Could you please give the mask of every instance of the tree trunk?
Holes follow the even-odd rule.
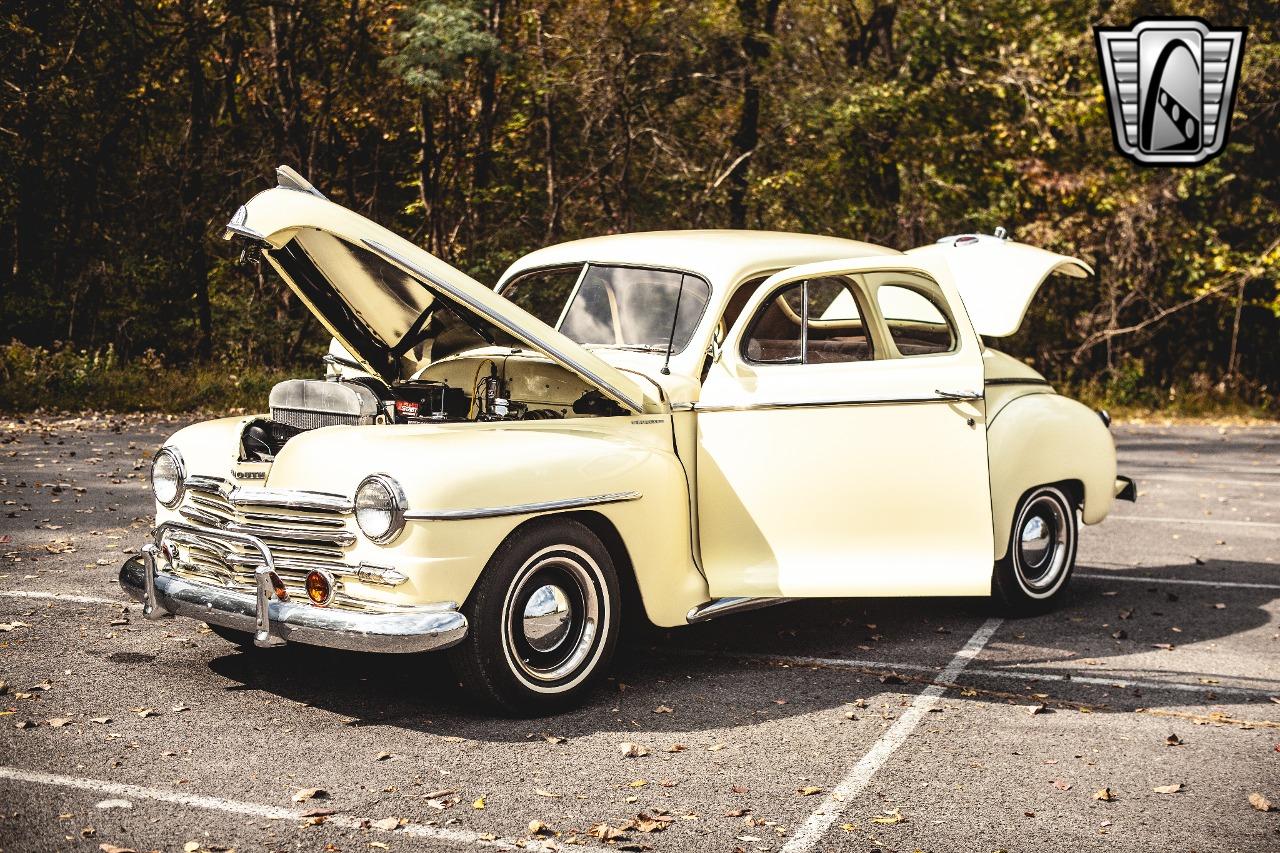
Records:
[[[771,49],[770,41],[775,31],[777,15],[781,0],[766,0],[762,15],[759,0],[737,0],[738,14],[743,31],[741,46],[744,59],[742,70],[741,103],[738,125],[733,138],[733,155],[737,162],[728,177],[728,203],[731,228],[745,228],[747,224],[747,199],[751,161],[758,145],[762,95],[759,80]]]
[[[202,55],[207,35],[197,0],[185,0],[181,8],[187,28],[186,59],[189,92],[189,128],[182,172],[180,196],[182,205],[184,248],[187,253],[182,267],[195,300],[198,328],[197,353],[203,360],[212,356],[212,319],[208,285],[209,263],[205,242],[205,218],[201,214],[199,206],[203,198],[204,151],[209,135],[209,117],[207,99],[207,83]]]

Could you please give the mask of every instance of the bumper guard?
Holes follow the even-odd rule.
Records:
[[[428,604],[389,613],[372,613],[294,603],[277,598],[270,577],[275,568],[269,548],[254,536],[221,530],[207,532],[193,526],[171,523],[156,530],[157,541],[167,528],[206,533],[252,546],[263,556],[263,565],[256,569],[254,594],[185,579],[159,571],[160,549],[154,542],[143,546],[141,555],[130,558],[121,568],[118,581],[126,593],[143,604],[143,616],[153,620],[175,615],[184,616],[253,634],[256,646],[267,647],[293,642],[348,650],[393,653],[412,653],[442,649],[456,644],[464,638],[469,624],[453,603]]]

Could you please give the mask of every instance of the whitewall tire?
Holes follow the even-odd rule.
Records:
[[[1015,614],[1041,613],[1053,608],[1063,596],[1075,564],[1078,536],[1076,504],[1064,490],[1057,486],[1042,486],[1028,492],[1023,498],[1014,517],[1007,555],[996,564],[993,579],[993,598],[1008,612]]]
[[[496,551],[463,608],[470,627],[465,641],[449,651],[452,664],[463,687],[482,701],[512,715],[533,716],[552,713],[575,703],[611,660],[620,625],[619,583],[610,553],[590,529],[571,519],[553,518],[528,525],[515,533]]]

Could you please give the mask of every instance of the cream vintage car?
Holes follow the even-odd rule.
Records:
[[[293,642],[380,653],[448,649],[461,684],[509,713],[546,713],[576,699],[609,662],[624,611],[669,627],[801,597],[990,596],[1010,612],[1040,611],[1062,596],[1074,564],[1079,523],[1100,523],[1117,497],[1134,497],[1133,482],[1118,476],[1108,418],[1056,393],[1035,370],[983,343],[1015,332],[1034,293],[1049,274],[1088,275],[1086,263],[995,236],[964,235],[906,252],[835,237],[752,231],[679,231],[605,236],[539,249],[513,264],[493,290],[389,231],[326,199],[296,173],[281,167],[279,184],[239,208],[225,231],[251,261],[265,259],[335,338],[326,379],[287,380],[271,391],[269,413],[201,422],[174,433],[155,457],[150,476],[158,508],[153,540],[121,568],[120,582],[150,617],[188,615],[242,646]]]

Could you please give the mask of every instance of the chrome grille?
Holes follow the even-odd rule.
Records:
[[[174,531],[165,535],[177,546],[178,561],[171,567],[174,573],[190,579],[253,592],[256,569],[263,564],[257,549],[217,534],[221,530],[255,536],[270,550],[274,566],[290,594],[305,599],[305,576],[315,568],[330,571],[338,580],[332,606],[367,610],[371,604],[345,594],[341,580],[345,575],[368,580],[365,569],[346,562],[346,555],[356,536],[348,526],[353,514],[350,499],[327,493],[238,488],[219,478],[193,476],[186,479],[186,495],[178,510],[185,520],[203,529]]]
[[[301,430],[309,430],[336,425],[358,425],[366,421],[358,415],[276,407],[271,409],[272,415],[272,420],[278,423]]]

